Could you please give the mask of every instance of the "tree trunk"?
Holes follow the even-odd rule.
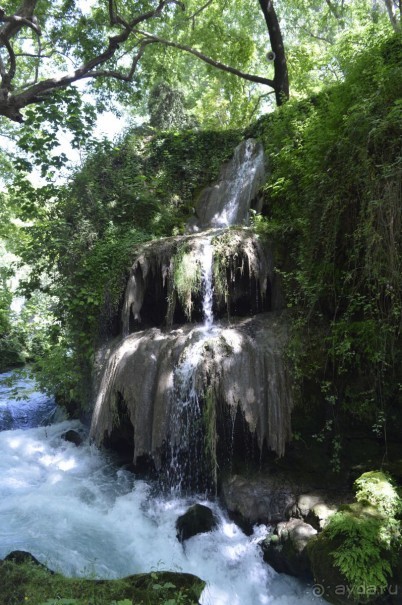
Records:
[[[398,33],[401,31],[401,25],[394,11],[394,4],[392,0],[384,0],[390,21],[395,32]],[[399,1],[399,11],[401,11],[401,4]]]
[[[275,55],[274,64],[274,87],[277,106],[280,106],[289,99],[289,84],[286,57],[282,35],[278,19],[273,4],[272,0],[258,0],[267,25],[271,48]]]

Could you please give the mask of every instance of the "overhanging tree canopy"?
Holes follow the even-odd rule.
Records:
[[[278,21],[272,0],[258,0],[266,21],[273,53],[275,74],[273,78],[247,73],[238,67],[227,64],[215,56],[201,50],[202,40],[194,36],[194,47],[182,41],[180,33],[184,29],[196,30],[196,18],[213,3],[209,1],[194,11],[193,1],[167,0],[122,3],[112,0],[97,3],[87,12],[82,12],[75,0],[63,0],[55,4],[49,1],[26,0],[17,8],[11,0],[0,9],[0,77],[0,114],[16,122],[23,121],[22,109],[28,105],[47,101],[55,92],[81,80],[108,79],[125,82],[134,82],[141,69],[141,61],[148,48],[153,45],[174,48],[194,56],[210,66],[251,82],[272,87],[279,105],[289,95],[284,47]],[[51,60],[53,73],[48,74]],[[66,70],[66,62],[71,64],[71,68]]]

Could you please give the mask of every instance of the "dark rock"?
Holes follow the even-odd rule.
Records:
[[[70,442],[76,445],[76,446],[80,446],[82,444],[83,440],[83,439],[79,432],[71,429],[61,435],[61,438],[68,442]]]
[[[264,553],[264,560],[272,566],[278,573],[286,573],[307,580],[312,580],[312,573],[309,559],[306,548],[307,544],[318,532],[311,526],[298,519],[293,519],[287,522],[278,524],[274,534],[267,537],[262,546]]]
[[[35,565],[52,574],[55,573],[54,572],[41,563],[30,553],[26,551],[22,551],[16,550],[8,554],[4,559],[4,561],[11,561],[19,565],[29,563]]]
[[[296,503],[295,489],[284,476],[279,474],[270,476],[257,476],[253,479],[235,475],[222,483],[222,496],[225,505],[233,519],[241,519],[240,525],[252,525],[258,523],[277,523],[286,520],[288,509]]]
[[[338,536],[336,539],[328,539],[324,532],[308,544],[307,551],[310,562],[313,575],[316,586],[320,588],[320,595],[335,605],[349,605],[353,601],[348,594],[349,583],[347,579],[335,565],[331,553],[341,545],[341,540]]]
[[[402,558],[400,552],[397,560],[393,567],[393,574],[388,589],[389,593],[390,601],[393,605],[402,605]]]
[[[179,517],[176,522],[177,538],[181,542],[197,534],[211,531],[216,525],[216,520],[211,509],[203,505],[197,504],[193,504],[186,512],[186,513]]]

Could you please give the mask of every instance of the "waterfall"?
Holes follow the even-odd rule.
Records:
[[[171,489],[179,492],[185,489],[191,478],[191,488],[197,492],[201,492],[208,484],[207,478],[210,472],[206,455],[205,438],[205,430],[201,406],[202,388],[197,382],[197,374],[202,363],[205,344],[215,334],[213,326],[214,322],[213,311],[213,249],[211,237],[206,237],[201,240],[197,249],[197,259],[201,268],[201,294],[204,325],[197,334],[194,342],[190,341],[183,351],[177,364],[173,371],[173,385],[170,421],[170,461],[168,471],[168,483]]]
[[[267,446],[281,456],[291,435],[290,420],[292,405],[291,390],[284,361],[284,350],[287,339],[286,321],[277,314],[266,313],[275,297],[271,287],[275,280],[271,250],[249,229],[226,226],[246,221],[251,206],[265,175],[265,160],[261,144],[251,139],[243,142],[236,148],[232,159],[222,168],[219,180],[201,193],[196,209],[196,218],[189,222],[186,234],[147,243],[141,247],[131,269],[126,288],[122,316],[122,337],[110,346],[101,364],[104,368],[91,424],[91,435],[98,444],[118,443],[132,433],[132,458],[135,465],[147,458],[171,489],[194,488],[202,491],[210,486],[211,465],[217,469],[216,445],[219,441],[222,453],[227,433],[223,425],[237,417],[242,418],[247,431],[256,437],[260,450]],[[226,319],[232,310],[242,319]],[[141,331],[141,325],[155,326]],[[190,318],[199,324],[184,323]],[[228,452],[233,444],[226,443]],[[218,426],[223,435],[217,436]]]
[[[202,286],[202,304],[204,324],[208,331],[213,326],[213,248],[211,238],[205,238],[202,242],[200,250],[199,262],[201,266]]]

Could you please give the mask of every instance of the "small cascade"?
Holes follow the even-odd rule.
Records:
[[[208,331],[213,325],[213,248],[211,238],[205,238],[202,242],[199,260],[201,266],[202,288],[202,305],[204,324]]]
[[[168,469],[168,485],[172,491],[183,492],[189,487],[189,478],[191,478],[191,488],[199,494],[203,491],[207,471],[206,467],[204,443],[204,432],[202,422],[202,412],[199,389],[197,387],[197,369],[202,360],[202,351],[205,341],[205,332],[202,332],[200,340],[185,349],[174,372],[174,389],[172,393],[172,410],[170,418],[170,461]]]
[[[214,323],[213,308],[213,249],[211,237],[204,237],[200,243],[198,257],[198,261],[201,268],[201,289],[202,309],[204,324],[197,340],[185,348],[173,373],[173,382],[174,386],[172,406],[170,436],[171,458],[169,466],[169,485],[173,490],[181,492],[185,487],[191,477],[191,488],[200,493],[206,486],[206,479],[210,473],[206,456],[205,439],[205,430],[201,404],[202,388],[197,382],[197,373],[200,365],[203,361],[204,348],[207,340],[214,334],[213,327]]]
[[[189,224],[189,229],[195,231],[212,228],[228,227],[234,225],[248,224],[250,208],[257,195],[259,189],[264,182],[266,176],[264,151],[261,144],[252,139],[247,139],[236,148],[232,160],[225,165],[217,182],[204,190],[199,199],[195,211],[196,216]]]

